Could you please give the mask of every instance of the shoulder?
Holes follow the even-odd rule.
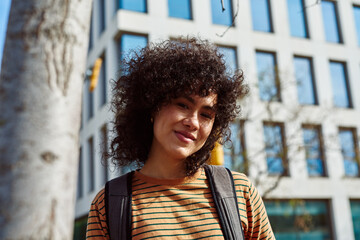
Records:
[[[100,190],[94,198],[91,204],[91,210],[93,211],[97,211],[97,213],[103,216],[105,215],[105,190],[104,188]]]
[[[242,197],[249,200],[254,196],[254,193],[256,193],[255,196],[257,196],[257,190],[250,179],[244,174],[233,171],[232,171],[234,182],[235,187],[238,197]]]
[[[231,171],[234,180],[235,186],[241,186],[245,187],[250,188],[252,184],[248,177],[245,174],[233,171]]]
[[[231,171],[231,172],[233,175],[235,181],[235,178],[239,179],[248,180],[248,178],[244,173],[240,173],[235,171]]]
[[[91,205],[88,217],[88,225],[89,223],[94,224],[100,224],[100,222],[106,219],[105,200],[105,189],[101,189],[95,197],[92,202]]]
[[[88,220],[86,234],[86,239],[109,239],[108,229],[107,226],[106,222],[105,203],[104,198],[105,200],[105,189],[101,189],[95,197],[91,205],[88,217]]]
[[[92,202],[92,204],[100,205],[98,204],[102,202],[103,202],[103,201],[105,197],[105,188],[102,188],[97,194],[94,198]]]

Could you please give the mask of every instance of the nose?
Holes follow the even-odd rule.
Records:
[[[193,114],[190,116],[188,116],[184,118],[183,123],[186,126],[191,130],[198,130],[200,126],[199,120],[197,114]]]

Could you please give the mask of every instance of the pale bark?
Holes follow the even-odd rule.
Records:
[[[76,178],[78,163],[78,135],[80,123],[81,97],[87,50],[91,0],[12,0],[7,36],[5,44],[0,82],[0,239],[71,239],[73,230]]]

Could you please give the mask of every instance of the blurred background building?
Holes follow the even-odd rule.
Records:
[[[225,11],[222,12],[221,0],[94,0],[93,7],[87,68],[91,70],[97,58],[103,59],[97,86],[93,92],[89,91],[89,80],[84,83],[80,148],[80,157],[74,239],[84,239],[87,216],[91,201],[107,180],[117,176],[126,170],[106,169],[101,163],[101,152],[108,147],[108,138],[111,134],[111,123],[112,113],[108,110],[111,97],[111,80],[116,78],[122,58],[126,57],[131,49],[139,49],[150,42],[177,38],[183,35],[193,35],[208,39],[219,46],[231,70],[242,69],[251,88],[251,94],[242,101],[242,113],[238,120],[231,125],[232,142],[224,146],[224,165],[236,171],[245,172],[263,195],[268,214],[277,239],[330,239],[349,240],[360,239],[360,173],[359,169],[360,89],[360,0],[224,0]]]

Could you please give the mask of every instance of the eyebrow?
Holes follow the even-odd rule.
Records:
[[[203,106],[202,108],[212,111],[216,112],[215,111],[215,108],[213,104],[213,106],[207,105]],[[184,96],[185,100],[186,99],[193,104],[195,104],[195,100],[189,96]]]
[[[189,96],[185,96],[183,97],[192,103],[195,104],[195,100]]]

